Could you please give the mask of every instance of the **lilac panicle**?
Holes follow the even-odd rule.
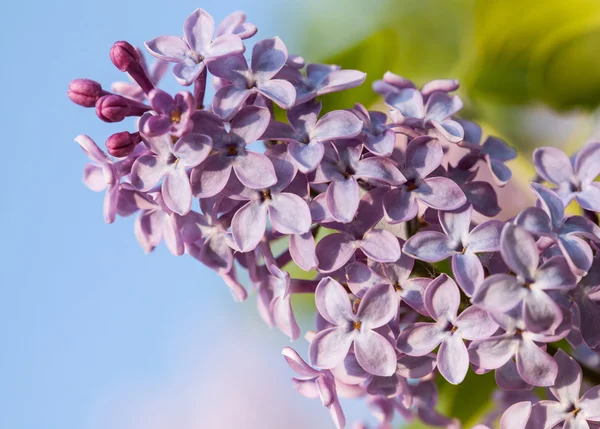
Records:
[[[303,396],[320,399],[338,429],[347,427],[339,398],[363,399],[381,429],[390,429],[396,417],[448,429],[460,429],[461,422],[436,410],[438,395],[436,380],[460,385],[471,371],[474,377],[495,370],[496,391],[490,411],[475,429],[488,429],[499,421],[500,429],[600,428],[599,386],[594,385],[600,370],[600,229],[595,211],[600,213],[600,143],[589,143],[571,160],[559,149],[543,147],[533,153],[538,178],[550,184],[530,184],[536,203],[509,220],[515,210],[503,211],[495,190],[513,176],[506,164],[517,152],[497,137],[483,138],[479,125],[458,118],[462,105],[456,80],[434,80],[419,88],[412,82],[388,71],[372,88],[385,99],[389,112],[371,110],[357,102],[321,115],[321,96],[362,85],[367,75],[335,65],[308,63],[302,56],[290,54],[278,36],[256,42],[247,62],[245,41],[259,30],[240,11],[230,14],[217,27],[208,13],[199,8],[185,20],[183,37],[161,36],[146,43],[147,50],[158,60],[148,67],[141,52],[126,41],[117,41],[110,51],[111,62],[134,82],[115,82],[107,92],[99,82],[80,78],[70,82],[67,96],[79,106],[93,107],[101,120],[122,125],[106,134],[106,153],[86,134],[75,139],[91,161],[84,168],[84,184],[95,192],[104,192],[104,219],[110,224],[118,217],[134,217],[134,235],[146,254],[163,242],[174,256],[188,255],[218,274],[238,302],[255,293],[257,310],[266,324],[296,342],[302,335],[309,343],[310,366],[290,347],[282,352],[294,373],[293,386]],[[296,318],[294,295],[311,295],[317,307],[315,329],[302,332]],[[171,94],[157,87],[171,62],[177,81],[194,89]],[[216,95],[209,101],[206,85],[211,78]],[[490,169],[491,179],[479,178],[479,168]],[[536,387],[548,388],[556,401],[542,395]],[[375,428],[358,422],[354,428]]]

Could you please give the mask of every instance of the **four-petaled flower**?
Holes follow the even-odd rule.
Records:
[[[207,12],[201,9],[196,9],[186,20],[184,24],[184,37],[170,36],[160,36],[146,43],[146,48],[153,56],[167,61],[176,63],[173,72],[178,82],[183,85],[191,85],[205,69],[206,65],[217,59],[234,54],[242,54],[245,50],[243,42],[237,35],[229,33],[222,34],[213,40],[214,26],[214,20]]]
[[[412,356],[422,356],[431,352],[440,344],[437,356],[437,367],[442,375],[452,384],[458,384],[462,382],[467,373],[469,366],[469,355],[463,340],[475,340],[489,337],[497,330],[498,326],[485,310],[474,306],[467,309],[457,316],[460,303],[460,292],[454,281],[446,275],[442,274],[430,283],[425,292],[425,306],[430,316],[434,319],[436,323],[421,322],[410,325],[401,332],[397,342],[398,350]]]
[[[353,344],[356,358],[362,368],[373,375],[390,376],[396,371],[396,354],[392,345],[389,340],[374,330],[389,322],[396,314],[398,303],[396,296],[392,287],[384,284],[377,285],[369,289],[360,301],[356,312],[354,312],[350,298],[343,286],[333,279],[328,277],[323,279],[316,288],[315,299],[318,311],[333,326],[318,333],[311,343],[309,351],[311,361],[315,366],[325,369],[332,369],[342,362]]]

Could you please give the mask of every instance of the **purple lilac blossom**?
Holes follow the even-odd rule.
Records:
[[[213,40],[214,26],[214,20],[207,12],[201,9],[196,9],[185,21],[183,28],[184,37],[168,36],[161,36],[151,40],[145,44],[149,53],[158,58],[167,61],[176,63],[172,73],[181,85],[192,85],[208,64],[217,59],[231,55],[243,53],[245,48],[240,38],[234,34],[224,34],[217,37]]]
[[[501,416],[499,429],[600,429],[600,415],[597,392],[600,309],[600,231],[594,211],[600,211],[598,184],[600,143],[588,143],[571,162],[560,149],[537,148],[533,158],[540,177],[554,189],[535,182],[530,187],[538,202],[508,221],[481,219],[480,215],[506,220],[515,210],[499,206],[494,185],[477,177],[481,161],[487,163],[495,185],[504,185],[512,175],[504,163],[514,158],[516,152],[496,136],[483,140],[480,126],[454,117],[463,105],[456,95],[457,80],[434,80],[421,87],[389,71],[372,88],[389,103],[391,123],[385,113],[365,108],[358,100],[321,116],[320,96],[355,87],[365,81],[365,73],[324,64],[307,64],[303,57],[289,54],[280,38],[258,41],[247,66],[244,42],[258,31],[242,12],[234,12],[218,25],[200,8],[186,19],[183,38],[163,36],[146,43],[151,53],[161,59],[148,69],[140,52],[124,40],[111,47],[111,62],[134,80],[135,84],[116,83],[108,93],[99,82],[79,78],[70,83],[68,95],[75,104],[94,108],[99,119],[123,126],[106,139],[107,155],[85,134],[75,138],[92,162],[84,167],[84,184],[96,192],[105,191],[104,220],[135,215],[134,234],[145,252],[152,252],[162,240],[173,255],[186,254],[215,271],[230,289],[235,301],[243,301],[254,291],[261,319],[294,341],[303,336],[291,301],[296,294],[313,295],[317,308],[315,329],[304,332],[313,369],[291,348],[283,349],[285,360],[298,375],[293,380],[294,388],[305,397],[320,398],[338,429],[347,427],[338,397],[364,399],[380,429],[391,429],[395,418],[451,429],[462,427],[458,419],[437,412],[438,394],[435,377],[460,385],[471,367],[474,377],[495,370],[496,390],[489,414],[473,429],[488,429]],[[175,62],[174,75],[184,86],[194,84],[194,92],[171,95],[155,87],[166,70],[166,61]],[[209,72],[218,94],[204,103]],[[546,400],[534,386],[548,387],[557,401]],[[452,258],[452,274],[439,274],[445,258]],[[566,206],[574,200],[582,214],[571,215]],[[141,116],[131,127],[122,119]],[[273,103],[286,111],[286,120],[278,113]],[[266,149],[254,148],[261,139]],[[587,394],[579,395],[585,380]]]

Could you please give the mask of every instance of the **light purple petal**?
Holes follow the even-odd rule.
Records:
[[[481,308],[474,306],[470,306],[459,315],[454,324],[458,328],[458,332],[462,338],[469,340],[477,340],[487,338],[494,334],[498,328],[498,325],[493,321],[488,312]]]
[[[565,258],[559,256],[555,256],[547,260],[538,270],[535,276],[535,287],[539,289],[569,289],[574,287],[576,283],[576,278],[571,271]]]
[[[422,231],[409,238],[403,246],[403,252],[411,257],[429,262],[437,262],[446,259],[454,253],[454,249],[450,248],[450,244],[448,238],[445,234],[435,231]]]
[[[360,199],[359,186],[354,177],[348,177],[350,178],[340,181],[335,181],[331,182],[326,192],[327,204],[329,210],[334,218],[338,221],[344,223],[348,223],[352,221],[357,211]]]
[[[439,141],[429,136],[424,136],[413,139],[408,145],[406,151],[406,166],[408,169],[415,170],[422,179],[427,176],[440,165],[443,157],[443,152]]]
[[[165,216],[164,212],[160,211],[142,211],[135,221],[134,228],[134,232],[137,239],[145,253],[149,253],[153,251],[155,247],[159,244],[162,239]]]
[[[378,262],[395,262],[400,258],[401,252],[399,243],[397,238],[387,230],[373,230],[365,234],[365,235],[360,243],[361,250],[370,258]]]
[[[293,160],[301,172],[305,174],[315,170],[323,158],[324,152],[324,147],[322,143],[317,141],[312,141],[308,144],[303,144],[295,142],[289,143],[288,150]]]
[[[577,193],[575,197],[580,206],[584,209],[593,211],[600,212],[600,183],[595,182],[585,186],[584,185],[582,192]]]
[[[423,118],[425,114],[425,110],[421,93],[417,90],[413,88],[407,88],[391,94],[386,97],[386,103],[396,110],[405,118]]]
[[[145,45],[150,54],[156,57],[167,61],[176,62],[184,61],[188,56],[190,52],[190,48],[182,38],[173,36],[161,36],[145,43]]]
[[[507,223],[503,229],[501,237],[501,251],[503,258],[506,263],[513,271],[524,279],[533,279],[538,265],[539,257],[538,251],[534,237],[522,227]]]
[[[476,226],[470,233],[467,239],[468,250],[473,253],[486,252],[495,252],[500,250],[500,241],[501,233],[504,223],[497,220],[491,220]]]
[[[102,168],[96,165],[89,163],[84,168],[83,183],[84,181],[85,186],[95,192],[100,192],[106,189],[108,185],[105,178]]]
[[[258,244],[264,235],[266,229],[267,215],[267,207],[259,201],[250,201],[236,212],[232,220],[232,234],[235,242],[242,252],[246,252],[254,249]]]
[[[426,307],[431,317],[438,321],[441,320],[455,321],[460,302],[460,293],[454,281],[446,275],[442,274],[432,281],[426,289],[424,298]]]
[[[242,54],[245,50],[244,45],[239,36],[230,34],[217,37],[210,45],[208,49],[206,61],[211,61],[215,59],[220,58],[234,54]]]
[[[443,340],[445,333],[436,323],[425,323],[419,322],[408,326],[401,332],[397,342],[397,346],[398,350],[411,356],[422,356],[427,354],[434,350],[441,342]]]
[[[437,363],[437,367],[443,377],[449,382],[454,385],[459,384],[463,381],[467,373],[469,366],[469,354],[461,336],[455,334],[448,337],[442,342],[438,352]]]
[[[584,183],[589,183],[595,180],[600,173],[600,142],[591,142],[584,146],[577,155],[575,162],[575,171],[580,180]]]
[[[559,306],[543,290],[532,289],[528,295],[524,298],[524,306],[523,317],[526,325],[529,330],[537,333],[554,330],[559,326],[563,319],[562,312]]]
[[[263,95],[275,103],[283,109],[289,109],[294,106],[296,95],[296,91],[293,85],[288,81],[280,79],[272,79],[265,82],[261,82],[257,84],[257,90]]]
[[[482,284],[477,288],[473,297],[473,303],[478,304],[488,309],[496,309],[499,311],[507,311],[511,309],[521,302],[528,292],[521,282],[517,280],[514,276],[506,274],[495,274],[486,278]]]
[[[337,325],[346,326],[348,322],[352,322],[354,319],[350,299],[345,289],[334,279],[328,277],[321,280],[318,285],[315,292],[315,302],[318,310],[321,316],[332,324]]]
[[[226,85],[218,90],[214,96],[212,105],[214,113],[224,120],[230,120],[241,108],[246,99],[251,95],[252,91],[233,85]]]
[[[437,210],[454,210],[460,208],[467,202],[465,194],[457,184],[448,178],[442,177],[429,177],[422,182],[417,189],[413,191],[414,195],[426,205]]]
[[[383,206],[387,220],[391,223],[399,223],[413,219],[418,214],[418,203],[414,198],[412,192],[407,192],[404,188],[400,187],[400,188],[393,189],[386,193],[383,199]]]
[[[319,376],[320,372],[314,369],[307,364],[299,355],[295,350],[289,347],[285,347],[282,351],[284,357],[290,368],[298,374],[304,377],[315,377]]]
[[[236,175],[242,184],[252,189],[265,189],[275,184],[277,179],[273,165],[267,156],[261,153],[248,151],[243,155],[238,156],[233,163],[233,168]]]
[[[362,123],[355,114],[349,111],[341,110],[336,110],[325,114],[317,123],[310,135],[312,140],[322,141],[349,138],[357,136],[362,131],[363,125]]]
[[[464,136],[464,131],[462,127],[458,122],[451,120],[447,120],[439,122],[432,120],[430,122],[434,127],[436,131],[436,134],[440,136],[447,141],[451,143],[458,143],[462,141]]]
[[[153,189],[169,170],[166,160],[157,157],[153,155],[143,155],[134,162],[131,173],[131,183],[139,190],[146,192]]]
[[[480,367],[490,370],[496,369],[502,367],[516,352],[519,346],[519,341],[510,336],[498,336],[482,340],[473,341],[469,348],[469,354],[471,362]]]
[[[563,254],[567,260],[572,271],[574,273],[579,276],[583,276],[587,274],[592,264],[593,254],[592,250],[586,241],[573,235],[569,236],[561,235],[559,237],[558,244]]]
[[[588,390],[580,399],[579,406],[586,419],[590,420],[594,422],[600,422],[600,386],[595,386]]]
[[[176,213],[183,216],[187,214],[191,210],[192,200],[192,193],[189,178],[184,168],[182,167],[175,167],[167,173],[161,187],[161,193],[167,207]]]
[[[279,329],[293,341],[299,337],[301,332],[298,326],[291,306],[290,297],[285,298],[283,297],[275,297],[271,305],[275,324]]]
[[[289,247],[290,254],[294,262],[304,271],[310,271],[316,268],[318,264],[315,252],[315,243],[314,238],[311,232],[309,232],[300,235],[296,234],[290,236]]]
[[[534,404],[529,421],[525,429],[535,429],[539,428],[546,429],[551,429],[564,420],[569,416],[565,409],[564,405],[554,401],[542,400]]]
[[[564,216],[564,210],[565,208],[563,203],[559,196],[553,191],[538,183],[532,183],[531,188],[533,192],[538,198],[542,207],[546,212],[550,218],[552,226],[555,228],[559,227],[562,223]]]
[[[178,256],[183,255],[185,249],[183,240],[181,236],[176,214],[166,215],[165,218],[163,233],[163,237],[166,245],[169,250],[173,255]]]
[[[248,80],[249,71],[247,62],[243,55],[229,55],[210,62],[208,67],[210,72],[215,76],[224,80],[232,83],[241,88],[248,88],[250,83]]]
[[[476,289],[484,281],[484,271],[480,260],[473,252],[466,252],[464,253],[455,253],[452,257],[452,271],[458,284],[461,288],[468,296],[472,296]]]
[[[404,355],[399,358],[397,364],[397,373],[401,376],[407,378],[420,379],[432,373],[436,366],[436,362],[435,355],[427,355],[416,357]]]
[[[335,233],[326,236],[317,243],[316,249],[316,253],[319,263],[318,270],[325,273],[332,272],[340,268],[354,255],[356,248],[355,240],[349,235],[339,233]]]
[[[195,134],[191,133],[184,136],[179,139],[174,147],[173,152],[180,162],[187,168],[195,167],[196,166],[206,159],[212,149],[212,142],[209,136],[199,134]]]
[[[200,54],[204,54],[207,52],[207,48],[211,43],[214,31],[214,21],[211,15],[202,9],[196,9],[193,13],[186,18],[183,29],[186,41],[193,50]]]
[[[305,200],[294,194],[288,193],[272,194],[272,199],[268,205],[268,211],[273,229],[283,234],[303,234],[309,231],[311,224],[311,217],[309,208]]]
[[[104,219],[106,223],[113,223],[116,219],[117,209],[119,197],[119,186],[115,185],[108,188],[105,194],[103,206],[103,211]]]
[[[317,95],[321,95],[353,88],[362,84],[366,78],[366,73],[356,70],[335,70],[330,73],[323,79],[320,82],[317,86]]]
[[[507,409],[503,414],[500,423],[500,429],[525,429],[528,420],[532,410],[532,405],[530,401],[525,401],[514,404]]]
[[[378,180],[391,185],[398,185],[406,182],[406,178],[400,172],[391,160],[383,158],[372,157],[374,158],[367,158],[359,161],[354,174],[357,177],[368,179]]]
[[[516,357],[517,368],[523,380],[532,385],[548,387],[553,385],[556,379],[558,372],[558,366],[552,357],[542,350],[532,341],[528,340],[523,340],[520,345],[517,352]]]
[[[377,284],[367,290],[360,303],[356,315],[357,319],[362,323],[361,332],[382,326],[390,321],[394,317],[398,310],[399,303],[391,285],[387,284]]]
[[[554,359],[558,366],[558,374],[554,385],[550,389],[553,395],[563,404],[575,404],[579,400],[582,378],[582,373],[581,368],[577,362],[571,357],[566,354],[563,350],[559,349],[554,356]]]
[[[208,156],[205,161],[191,171],[191,178],[192,191],[195,197],[206,198],[211,197],[217,194],[223,190],[227,184],[231,174],[232,167],[230,162],[217,154]]]
[[[514,222],[525,229],[529,232],[538,236],[552,233],[552,226],[547,213],[539,207],[529,207],[519,213]]]
[[[265,39],[256,43],[252,51],[251,68],[258,82],[265,82],[274,77],[286,63],[288,56],[287,48],[279,37],[269,39]]]
[[[232,120],[230,133],[234,134],[240,137],[246,144],[250,144],[260,139],[269,125],[271,117],[270,111],[266,108],[255,106],[246,106],[239,111]]]
[[[451,96],[443,92],[434,92],[428,99],[425,109],[426,110],[425,121],[433,120],[437,122],[441,122],[457,113],[462,108],[463,104],[459,97],[455,95]]]
[[[374,331],[367,329],[358,334],[355,339],[354,346],[355,354],[358,362],[365,371],[377,376],[389,376],[393,375],[396,369],[396,354],[393,347],[386,338]]]
[[[380,276],[370,269],[368,266],[361,262],[354,262],[346,266],[345,271],[347,282],[350,289],[357,297],[362,298],[369,289],[376,285],[389,283],[386,279]]]
[[[570,181],[574,175],[573,168],[570,160],[566,154],[560,149],[552,147],[542,147],[534,150],[533,154],[533,158],[536,170],[541,177],[545,180],[558,185]]]
[[[354,334],[348,332],[346,327],[335,327],[324,330],[318,333],[312,341],[309,348],[309,354],[311,363],[316,366],[325,369],[330,369],[335,367],[341,363],[347,355],[355,336]]]

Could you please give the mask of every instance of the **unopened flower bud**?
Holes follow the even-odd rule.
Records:
[[[151,109],[150,108],[134,101],[118,95],[111,94],[101,97],[96,104],[96,115],[102,120],[106,122],[121,122],[125,117],[132,116],[140,116],[147,111]]]
[[[84,107],[94,107],[99,98],[107,93],[102,88],[98,82],[88,79],[76,79],[70,82],[67,94],[72,101],[77,104]]]
[[[110,56],[111,60],[116,67],[121,71],[126,72],[130,70],[133,66],[139,65],[140,59],[139,53],[132,45],[125,41],[117,41],[112,45],[110,52]]]
[[[130,133],[127,131],[123,131],[112,135],[107,139],[106,143],[106,147],[109,154],[113,156],[121,158],[126,156],[133,152],[136,146],[141,140],[139,132],[134,133]]]
[[[147,95],[155,87],[149,78],[144,67],[142,65],[142,59],[138,50],[129,43],[125,41],[119,41],[114,43],[110,51],[110,56],[113,63],[120,71],[127,72],[138,84]]]

